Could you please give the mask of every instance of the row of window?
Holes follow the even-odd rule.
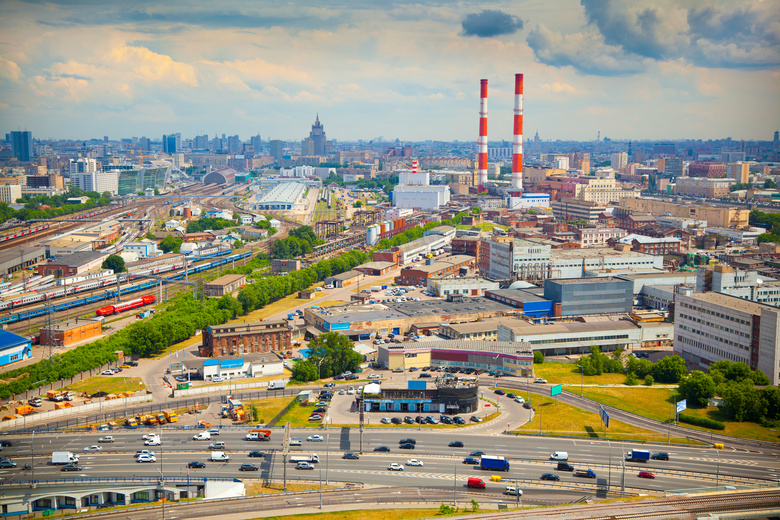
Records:
[[[528,341],[531,344],[542,344],[559,343],[582,342],[589,342],[622,339],[628,340],[629,336],[627,333],[622,335],[613,335],[589,337],[574,337],[553,339],[537,340]],[[516,341],[523,341],[522,338]]]
[[[707,326],[730,333],[738,335],[742,337],[750,337],[749,333],[744,333],[737,330],[733,329],[723,326],[698,318],[682,313],[681,312],[680,317],[689,320],[693,322],[700,323]]]
[[[737,342],[723,338],[717,335],[701,331],[697,329],[690,328],[686,326],[680,326],[681,329],[696,334],[700,335],[708,339],[717,341],[733,347],[748,351],[749,347],[741,344]]]
[[[731,361],[748,363],[748,359],[734,354],[730,352],[716,348],[711,345],[678,335],[677,341],[700,349],[713,354],[722,359],[726,359]]]
[[[733,316],[703,308],[692,305],[681,301],[681,307],[691,309],[692,311],[699,312],[703,314],[707,314],[739,323],[745,325],[752,325],[749,321],[740,319]]]

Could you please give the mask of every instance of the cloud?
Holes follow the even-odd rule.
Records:
[[[22,72],[19,66],[15,62],[0,56],[0,78],[6,79],[12,82],[17,83],[21,80],[22,76]]]
[[[551,84],[545,83],[540,86],[541,89],[549,92],[558,93],[566,93],[573,94],[578,92],[571,84],[555,82]]]
[[[605,76],[627,75],[640,72],[645,69],[642,61],[628,55],[618,47],[607,45],[599,35],[591,32],[578,33],[567,35],[551,31],[543,25],[539,25],[528,34],[527,42],[533,51],[537,60],[544,64],[558,67],[571,66],[578,70],[589,74]]]
[[[488,37],[492,37],[504,34],[511,34],[523,29],[523,21],[517,17],[498,10],[484,10],[479,13],[473,13],[466,15],[462,22],[462,35],[467,36]]]
[[[198,82],[193,67],[184,63],[176,62],[169,56],[153,52],[143,47],[121,46],[110,51],[110,58],[118,64],[129,67],[137,79],[147,82],[163,81],[186,84],[192,86],[197,86]]]

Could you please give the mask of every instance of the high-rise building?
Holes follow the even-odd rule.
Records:
[[[8,204],[12,204],[16,203],[17,199],[22,198],[21,186],[17,184],[7,184],[3,185],[0,185],[0,202]]]
[[[736,180],[739,184],[745,184],[749,182],[749,163],[740,161],[739,162],[731,163],[726,165],[726,174],[728,178],[732,178]]]
[[[118,192],[118,187],[119,172],[115,170],[104,172],[98,172],[94,171],[86,173],[71,174],[71,185],[79,188],[85,191],[94,191],[100,193],[108,192],[115,196]]]
[[[151,146],[150,139],[145,137],[143,137],[139,139],[139,149],[145,151],[149,151],[151,150]]]
[[[628,156],[626,152],[618,152],[612,154],[611,161],[611,166],[615,171],[619,171],[624,168],[625,168],[628,162]]]
[[[328,145],[323,125],[319,122],[318,113],[311,130],[309,138],[311,140],[312,152],[311,154],[301,154],[304,155],[312,155],[323,156],[328,154]]]
[[[238,135],[228,136],[228,151],[231,153],[237,153],[241,151],[241,141]]]
[[[664,173],[666,177],[674,177],[674,178],[683,176],[684,170],[684,165],[682,157],[666,157],[664,160]]]
[[[81,158],[76,160],[70,159],[70,175],[72,179],[74,175],[84,173],[91,173],[97,171],[97,164],[96,159],[92,158]]]
[[[688,170],[688,175],[691,177],[697,177],[720,178],[726,176],[726,166],[722,163],[690,163]]]
[[[270,148],[270,155],[274,157],[274,159],[278,161],[283,157],[284,143],[282,140],[271,140],[269,144]]]
[[[170,154],[174,154],[180,151],[182,147],[181,144],[181,133],[176,133],[178,134],[163,135],[163,153]]]
[[[261,149],[261,145],[262,143],[260,134],[257,135],[252,137],[251,138],[251,144],[253,151],[254,154],[259,154]]]
[[[21,162],[29,162],[33,156],[32,135],[31,131],[12,131],[10,136],[12,145],[12,154]]]
[[[204,150],[208,148],[208,140],[209,142],[208,135],[201,135],[195,136],[193,143],[195,149],[200,150]]]

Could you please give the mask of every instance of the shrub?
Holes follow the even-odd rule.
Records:
[[[652,386],[654,383],[654,379],[652,375],[648,374],[644,379],[644,382],[645,386]]]
[[[539,351],[534,351],[533,356],[534,356],[533,363],[536,364],[543,364],[544,362],[544,356],[543,352]]]
[[[724,423],[708,418],[685,414],[679,414],[678,418],[680,422],[717,430],[725,430],[726,425]]]
[[[638,384],[638,380],[636,376],[633,372],[629,372],[626,377],[625,384],[626,385],[630,386],[634,386]]]

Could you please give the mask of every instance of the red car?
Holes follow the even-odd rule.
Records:
[[[643,478],[655,479],[655,475],[651,472],[647,471],[640,471],[638,475],[638,477]]]

